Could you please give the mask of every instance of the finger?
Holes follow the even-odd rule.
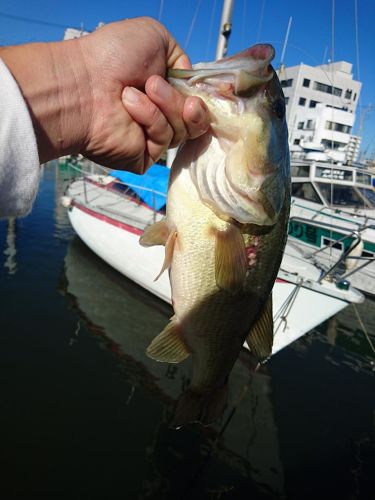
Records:
[[[161,111],[163,113],[173,129],[173,139],[171,145],[172,147],[184,141],[188,136],[188,131],[182,118],[185,100],[181,94],[177,91],[165,80],[161,76],[154,75],[149,78],[146,83],[145,88],[146,93],[151,100]]]
[[[200,136],[208,130],[209,126],[209,114],[208,109],[206,105],[203,100],[198,97],[193,96],[186,98],[184,105],[183,112],[182,116],[189,134],[189,138],[193,139]]]
[[[167,82],[160,76],[154,75],[147,80],[145,88],[147,94],[150,98],[158,107],[166,117],[173,129],[174,133],[171,148],[189,138],[196,137],[208,128],[208,120],[207,109],[202,101],[196,97],[185,98]]]
[[[145,133],[146,145],[146,149],[145,154],[149,156],[147,163],[156,161],[170,145],[173,137],[173,131],[171,126],[159,108],[149,99],[147,95],[132,87],[127,87],[123,90],[122,97],[122,101],[126,110],[135,121],[143,127]]]
[[[167,40],[167,68],[180,69],[191,69],[192,66],[189,58],[168,31],[166,32]]]

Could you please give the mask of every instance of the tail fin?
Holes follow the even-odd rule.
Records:
[[[224,386],[209,393],[199,393],[190,388],[184,392],[178,401],[171,427],[177,429],[190,423],[198,422],[204,425],[209,425],[222,415],[226,405],[228,396],[228,392],[227,383]]]

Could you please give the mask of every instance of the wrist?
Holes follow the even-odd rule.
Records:
[[[63,42],[31,44],[4,48],[0,52],[0,56],[7,65],[19,86],[29,109],[37,141],[40,162],[43,163],[51,159],[68,154],[76,154],[81,151],[86,140],[85,134],[88,129],[90,121],[92,104],[90,82],[77,39]]]

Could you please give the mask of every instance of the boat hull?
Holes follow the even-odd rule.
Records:
[[[125,276],[166,302],[171,303],[171,294],[168,273],[164,272],[156,282],[155,279],[161,268],[164,257],[164,248],[160,246],[145,248],[139,245],[139,236],[144,232],[140,229],[81,204],[77,200],[73,200],[68,212],[71,224],[76,232],[89,248],[110,265]],[[355,293],[346,299],[346,294],[342,292],[342,297],[337,297],[337,291],[333,285],[312,285],[313,281],[301,281],[298,274],[291,267],[291,263],[284,260],[278,278],[273,289],[274,337],[273,354],[277,352],[347,306],[350,300],[361,302],[361,295]]]

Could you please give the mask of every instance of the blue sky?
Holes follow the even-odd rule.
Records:
[[[158,18],[161,11],[161,20],[186,50],[193,62],[214,59],[222,4],[222,0],[132,0],[95,2],[86,0],[33,0],[2,0],[0,6],[0,45],[6,45],[30,42],[59,40],[63,37],[64,27],[83,27],[88,30],[93,30],[101,20],[106,23],[128,17],[147,15]],[[257,42],[272,42],[276,49],[276,66],[279,62],[289,17],[293,19],[284,62],[287,66],[301,63],[319,65],[330,56],[332,44],[332,0],[303,1],[299,0],[234,0],[233,30],[230,40],[228,54],[232,54]],[[358,16],[359,66],[356,55],[355,0],[334,0],[334,59],[352,62],[354,77],[358,80],[358,73],[363,84],[360,102],[363,117],[362,148],[367,157],[375,157],[375,27],[375,0],[357,0]],[[359,124],[359,112],[358,108],[355,133]]]

